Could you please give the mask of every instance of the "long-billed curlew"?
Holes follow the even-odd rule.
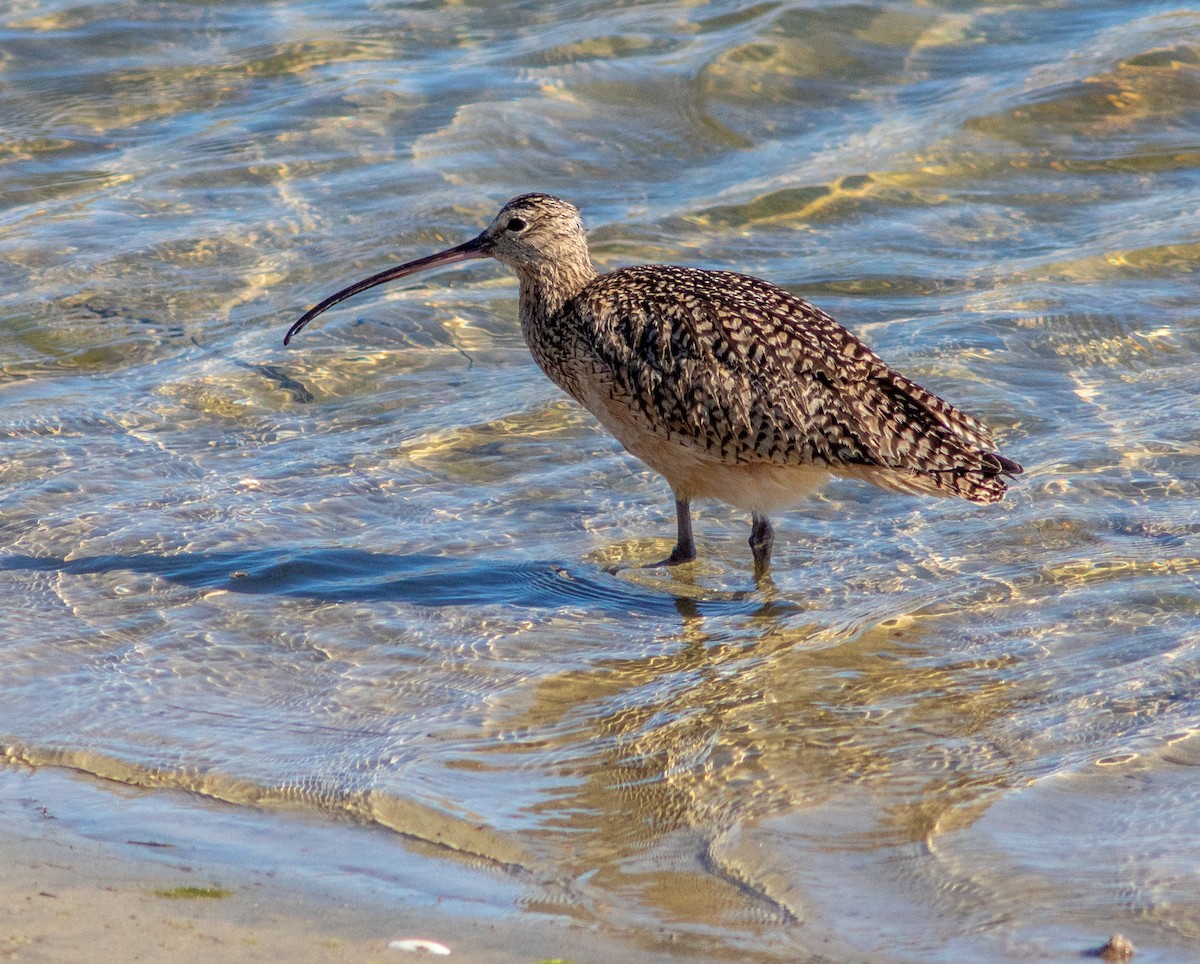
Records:
[[[757,577],[768,572],[774,537],[768,514],[798,503],[831,475],[852,476],[901,492],[962,497],[977,504],[1001,501],[1007,488],[1003,477],[1021,473],[1021,465],[997,453],[988,428],[896,371],[823,311],[766,281],[735,273],[659,265],[630,267],[599,276],[592,263],[582,221],[576,207],[554,196],[531,193],[510,200],[483,233],[457,247],[380,272],[328,297],[297,320],[284,338],[285,344],[315,317],[354,294],[417,272],[470,259],[491,257],[517,271],[521,330],[537,365],[561,388],[591,412],[627,450],[666,478],[675,496],[678,539],[669,557],[654,565],[676,565],[696,558],[689,505],[696,498],[714,498],[752,513],[751,545]]]

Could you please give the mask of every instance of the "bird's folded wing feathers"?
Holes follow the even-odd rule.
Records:
[[[828,465],[833,470],[871,467],[899,473],[904,478],[872,477],[876,483],[913,491],[943,490],[970,498],[960,480],[972,483],[1020,468],[994,453],[993,437],[984,425],[889,367],[857,338],[819,309],[767,282],[734,273],[658,266],[626,269],[598,278],[583,295],[590,303],[581,306],[593,329],[588,334],[594,362],[615,392],[652,430],[722,461]]]

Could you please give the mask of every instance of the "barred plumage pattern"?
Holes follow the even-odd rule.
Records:
[[[875,483],[902,491],[955,495],[983,504],[1001,500],[1006,487],[1001,475],[1016,465],[994,453],[994,440],[984,425],[890,368],[857,338],[817,307],[766,281],[735,273],[668,266],[643,266],[619,270],[595,279],[561,312],[585,329],[579,341],[594,356],[591,377],[609,380],[616,399],[627,405],[643,430],[673,444],[693,447],[722,463],[768,463],[781,466],[818,465],[836,472],[867,474]]]

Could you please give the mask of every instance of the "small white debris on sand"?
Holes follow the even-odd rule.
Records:
[[[390,942],[388,946],[394,949],[411,952],[426,953],[445,956],[451,954],[450,949],[444,945],[434,941],[423,939],[398,939]]]

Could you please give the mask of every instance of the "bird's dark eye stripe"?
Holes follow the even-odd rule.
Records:
[[[517,217],[513,217],[508,222],[506,226],[506,231],[519,232],[523,230],[527,227],[526,221]]]

